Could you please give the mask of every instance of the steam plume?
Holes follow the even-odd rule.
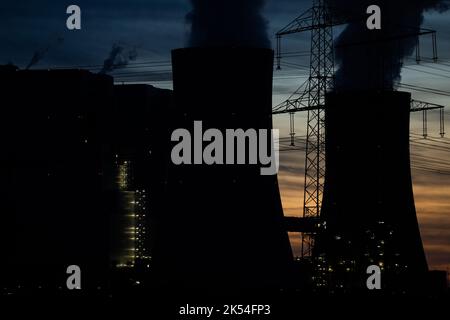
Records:
[[[191,26],[191,30],[188,45],[194,47],[227,46],[252,47],[270,48],[271,44],[267,34],[267,23],[262,14],[262,10],[265,4],[265,0],[191,0],[192,10],[187,16],[187,21]]]
[[[400,80],[403,60],[414,52],[417,41],[417,36],[413,34],[421,27],[424,17],[424,12],[430,10],[444,11],[448,9],[448,5],[442,0],[405,0],[385,1],[363,0],[327,0],[333,13],[342,15],[344,10],[352,8],[350,14],[354,17],[356,12],[365,13],[368,6],[373,4],[380,5],[381,11],[382,29],[374,31],[368,30],[364,19],[357,22],[350,23],[335,41],[336,61],[338,68],[336,76],[336,84],[338,89],[361,89],[365,88],[380,89],[393,89]]]
[[[52,48],[62,43],[65,40],[62,38],[57,38],[56,42],[48,45],[43,49],[35,51],[32,57],[32,58],[28,64],[25,69],[27,70],[41,61]]]
[[[130,61],[136,61],[138,54],[136,48],[132,49],[125,53],[125,48],[122,46],[114,43],[107,59],[105,59],[102,70],[99,72],[102,74],[106,74],[111,72],[117,69],[123,68],[123,67],[127,66]]]

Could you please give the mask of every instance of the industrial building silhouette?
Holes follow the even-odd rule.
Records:
[[[83,271],[84,288],[104,288],[109,285],[110,266],[121,264],[141,265],[148,261],[151,244],[148,236],[138,239],[139,223],[144,228],[149,224],[145,197],[150,191],[157,200],[159,187],[157,181],[162,172],[157,165],[161,162],[155,132],[162,132],[157,124],[162,122],[155,115],[170,103],[170,91],[157,89],[151,86],[113,86],[113,78],[81,70],[21,70],[8,66],[0,69],[0,85],[5,108],[2,114],[2,142],[4,153],[2,160],[1,249],[5,258],[1,275],[2,284],[53,288],[65,286],[66,268],[70,265],[79,265]],[[119,178],[125,162],[130,163],[127,185],[120,185]],[[154,116],[149,116],[150,108],[154,109]]]
[[[111,259],[113,264],[124,266],[143,265],[148,266],[154,238],[152,218],[156,212],[164,211],[163,193],[167,168],[168,137],[170,137],[167,118],[170,111],[172,95],[171,91],[159,89],[152,86],[135,84],[137,85],[114,85],[114,100],[109,138],[112,148],[109,160],[114,159],[114,163],[112,175],[116,177],[117,184],[112,226],[111,241]]]
[[[104,199],[106,187],[102,172],[104,150],[101,143],[104,132],[104,118],[112,102],[112,77],[95,75],[87,71],[77,70],[46,70],[24,71],[9,67],[1,70],[0,87],[3,103],[1,134],[3,153],[2,160],[2,189],[1,214],[2,239],[1,243],[2,253],[6,259],[2,263],[2,280],[9,281],[20,280],[19,285],[26,286],[28,282],[45,286],[57,284],[65,286],[66,268],[74,263],[86,270],[86,281],[94,286],[103,284],[108,273],[108,217]]]
[[[148,288],[176,290],[204,290],[209,293],[253,289],[283,289],[296,287],[296,270],[284,220],[277,177],[260,175],[261,165],[174,165],[171,161],[171,133],[178,128],[192,129],[193,121],[203,121],[204,128],[229,129],[271,129],[273,52],[269,49],[229,48],[189,48],[172,51],[174,91],[162,90],[146,85],[114,85],[111,77],[80,70],[51,70],[21,71],[9,66],[0,69],[0,88],[5,104],[2,119],[2,145],[5,152],[2,158],[1,249],[6,259],[1,271],[2,283],[58,286],[65,285],[65,267],[75,263],[85,270],[85,283],[92,288],[114,286],[111,269],[136,267],[149,275]],[[400,293],[408,290],[410,277],[426,279],[427,268],[416,217],[410,170],[408,141],[410,96],[406,93],[370,91],[366,92],[330,93],[327,98],[327,161],[326,184],[320,226],[314,256],[317,265],[306,274],[331,291],[358,292],[364,289],[368,264],[378,264],[386,273],[386,290]],[[366,132],[364,141],[355,141],[352,134],[355,130]],[[27,278],[29,268],[38,271]]]
[[[163,275],[159,278],[169,286],[193,288],[197,287],[220,291],[231,289],[264,288],[278,288],[286,285],[293,258],[287,233],[283,228],[283,212],[276,176],[260,176],[261,164],[251,165],[185,165],[177,166],[169,162],[169,166],[165,199],[166,203],[165,210],[158,213],[154,256],[156,272]],[[173,51],[174,109],[171,115],[171,129],[184,128],[192,130],[194,121],[202,121],[204,129],[214,128],[223,132],[227,129],[271,129],[273,51],[268,49],[216,48],[187,48]]]
[[[314,255],[317,260],[320,285],[332,290],[346,290],[353,289],[366,290],[367,268],[372,265],[378,265],[382,272],[383,288],[392,292],[423,287],[427,271],[427,264],[420,235],[415,208],[410,167],[409,126],[411,95],[405,92],[381,91],[346,91],[327,94],[326,121],[326,169],[324,194],[320,220],[321,227],[317,235]],[[354,132],[359,132],[360,138],[355,137]]]

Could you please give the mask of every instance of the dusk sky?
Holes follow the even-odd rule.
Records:
[[[113,73],[118,81],[136,81],[149,83],[164,88],[171,88],[170,75],[170,50],[186,46],[190,28],[185,19],[191,8],[189,0],[88,0],[67,1],[45,0],[36,1],[26,0],[2,0],[0,4],[0,64],[12,63],[23,69],[28,64],[36,51],[43,53],[42,60],[31,68],[86,67],[98,72],[114,44],[137,52],[137,58],[130,66],[117,70]],[[412,114],[411,138],[417,142],[412,145],[413,166],[423,167],[424,161],[445,172],[438,173],[413,168],[414,188],[417,212],[430,269],[448,269],[450,265],[450,176],[449,172],[450,138],[439,138],[439,113],[429,112],[429,134],[431,139],[426,142],[420,140],[421,128],[421,114]],[[440,64],[433,64],[426,59],[421,65],[416,65],[414,59],[405,59],[401,83],[450,92],[450,10],[444,13],[426,12],[423,27],[437,30]],[[282,153],[280,179],[285,216],[298,216],[302,215],[304,168],[304,150]],[[307,53],[285,59],[290,65],[274,73],[274,105],[283,101],[307,79],[309,59]],[[268,0],[264,13],[268,26],[268,33],[273,43],[275,33],[308,8],[312,0]],[[82,30],[69,32],[66,27],[66,8],[72,4],[80,5],[82,12]],[[434,94],[418,91],[411,91],[414,99],[440,104],[447,106],[446,117],[450,120],[450,94]],[[289,36],[284,43],[286,51],[305,52],[309,50],[310,34]],[[288,136],[289,117],[278,116],[274,118],[275,128],[280,128],[282,137]],[[296,132],[298,136],[305,136],[305,114],[297,114],[296,119]],[[425,36],[422,42],[424,58],[431,58],[431,40]],[[297,245],[299,239],[294,235],[291,240]],[[343,27],[337,27],[334,32],[337,36]],[[355,132],[356,139],[364,134]],[[450,128],[450,122],[446,120],[446,127]]]

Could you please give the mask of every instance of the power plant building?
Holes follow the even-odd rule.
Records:
[[[86,283],[93,287],[105,285],[108,266],[108,214],[105,203],[106,182],[103,178],[104,170],[103,120],[112,102],[112,78],[80,70],[45,70],[19,71],[10,69],[0,71],[0,90],[3,101],[1,123],[1,142],[3,150],[1,161],[2,199],[1,206],[2,246],[4,258],[1,266],[7,269],[1,273],[6,282],[20,279],[21,285],[41,283],[48,285],[65,284],[66,268],[71,265],[77,265],[84,269]]]
[[[149,269],[151,262],[151,254],[153,243],[152,217],[158,213],[163,215],[164,207],[161,194],[165,184],[166,150],[169,146],[168,139],[169,135],[168,130],[167,119],[171,102],[171,91],[159,89],[148,85],[115,85],[114,90],[115,101],[112,107],[112,115],[110,138],[113,147],[111,156],[114,160],[114,167],[113,174],[116,178],[116,195],[113,201],[115,205],[112,214],[112,231],[111,240],[112,246],[111,259],[114,266],[125,267],[144,266]]]

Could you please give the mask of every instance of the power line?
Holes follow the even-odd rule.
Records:
[[[445,159],[420,154],[411,152],[411,169],[414,170],[443,175],[450,175],[450,163]],[[425,143],[412,138],[410,142],[412,146],[422,148],[446,152],[450,152],[450,147],[446,147],[450,144],[446,141],[440,141],[437,139],[426,139],[422,138],[421,140],[435,142],[433,143]],[[290,137],[280,138],[280,144],[282,147],[279,151],[284,153],[288,152],[305,151],[305,139],[296,139],[296,145],[292,146],[286,142],[290,141]],[[416,134],[412,133],[413,136],[419,136]]]
[[[149,65],[149,66],[157,64],[166,64],[171,65],[171,61],[169,60],[161,60],[157,61],[153,60],[149,60],[147,61],[135,62],[131,62],[126,65],[125,67],[141,65]],[[83,65],[65,66],[55,67],[52,69],[99,69],[103,68],[103,64],[99,64],[95,65]]]
[[[450,97],[450,92],[446,91],[439,90],[435,89],[422,87],[420,86],[402,83],[399,83],[398,86],[404,88],[409,89],[415,91],[429,93],[437,95],[445,96]]]
[[[416,69],[408,66],[404,66],[405,69],[414,70],[412,71],[421,72],[426,74],[435,75],[433,76],[438,76],[450,79],[450,76],[448,76],[432,72],[421,70]]]

